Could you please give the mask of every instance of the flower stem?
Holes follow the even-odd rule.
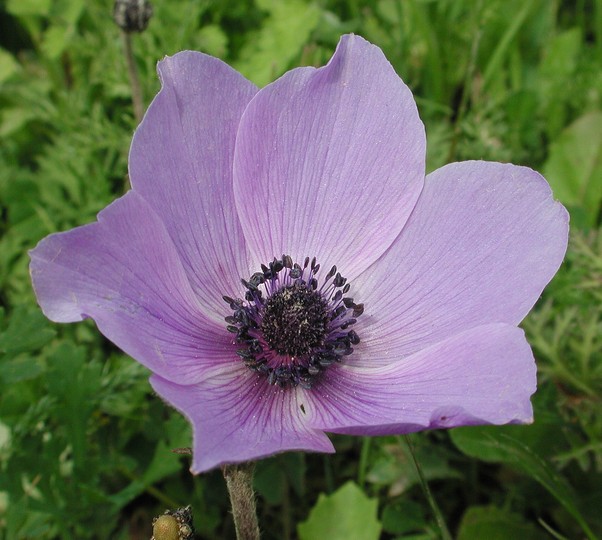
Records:
[[[364,486],[368,464],[368,460],[370,452],[372,437],[364,437],[362,442],[362,446],[360,456],[358,475],[358,484],[363,490]]]
[[[256,511],[255,496],[252,484],[255,464],[252,461],[247,463],[235,464],[223,466],[222,470],[226,483],[230,498],[237,540],[259,540],[260,535]]]
[[[139,124],[143,118],[144,110],[142,92],[137,70],[133,53],[131,35],[130,33],[123,30],[121,30],[121,34],[124,47],[124,52],[126,60],[128,73],[132,90],[132,100],[134,115],[137,123]]]
[[[411,455],[419,477],[423,491],[428,501],[437,523],[440,530],[441,538],[444,540],[452,540],[452,537],[447,527],[442,514],[431,492],[420,465],[415,454],[413,444],[409,435],[404,435],[404,438]]]

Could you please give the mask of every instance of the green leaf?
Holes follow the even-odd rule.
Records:
[[[57,18],[71,25],[75,24],[80,18],[84,9],[86,4],[85,0],[57,0],[54,10],[56,14]]]
[[[535,3],[533,0],[529,0],[522,5],[521,9],[516,12],[512,18],[510,25],[506,28],[504,33],[499,40],[495,49],[489,59],[483,74],[483,87],[488,87],[495,75],[500,73],[502,64],[508,53],[511,44],[518,34],[521,28],[525,22]]]
[[[395,503],[387,505],[383,510],[382,519],[383,528],[386,532],[394,534],[404,534],[413,531],[424,530],[427,525],[425,518],[423,507],[417,503],[410,500],[402,500]]]
[[[257,3],[271,14],[264,25],[258,33],[251,35],[247,46],[244,47],[239,60],[234,67],[258,85],[262,86],[272,81],[284,71],[292,60],[299,54],[302,48],[307,42],[311,33],[318,23],[320,18],[320,10],[315,5],[296,0],[285,2],[278,0],[262,0]]]
[[[66,48],[73,34],[73,27],[62,24],[55,24],[48,29],[44,34],[41,49],[45,56],[50,59],[57,60]]]
[[[6,11],[16,16],[29,15],[45,16],[49,14],[51,5],[51,0],[8,0],[6,4]]]
[[[304,490],[305,466],[304,454],[300,453],[287,453],[263,460],[258,462],[254,477],[254,486],[263,499],[274,505],[281,504],[286,491],[291,487],[299,497],[303,496]]]
[[[99,391],[101,387],[101,363],[89,361],[87,351],[82,347],[77,347],[70,343],[62,343],[49,357],[49,363],[51,367],[48,371],[46,377],[48,393],[57,400],[56,416],[67,433],[67,438],[71,442],[74,465],[84,478],[89,471],[86,467],[89,442],[87,438],[88,425],[91,419],[91,414],[97,403]]]
[[[546,536],[531,524],[524,521],[520,515],[492,506],[475,506],[469,508],[463,516],[458,533],[457,540],[472,540],[481,538],[489,540],[506,540],[510,538],[519,538],[522,540],[536,540],[546,538]]]
[[[474,427],[457,428],[449,431],[451,439],[458,449],[468,456],[487,462],[498,463],[503,462],[508,460],[507,450],[499,444],[499,430],[504,429],[497,426],[476,426]]]
[[[12,357],[18,353],[34,351],[40,348],[54,337],[55,333],[53,329],[49,328],[48,322],[41,312],[37,309],[31,310],[24,307],[17,307],[10,317],[6,329],[0,333],[0,353],[4,353]]]
[[[50,59],[54,60],[58,59],[70,43],[75,34],[77,22],[81,16],[85,4],[83,0],[59,0],[54,7],[53,11],[56,15],[53,19],[53,23],[46,31],[43,36],[41,47],[41,51]]]
[[[44,372],[44,368],[38,356],[20,355],[19,356],[0,363],[0,379],[5,384],[12,384],[23,381],[34,379]]]
[[[321,494],[318,499],[317,503],[311,511],[308,519],[298,525],[298,532],[300,540],[312,540],[324,538],[330,540],[347,540],[354,538],[365,540],[378,539],[381,531],[381,525],[377,518],[377,500],[368,498],[354,482],[348,482],[333,494],[329,496]]]
[[[253,480],[254,486],[262,499],[273,505],[277,505],[282,503],[283,497],[285,492],[286,482],[284,472],[276,459],[271,460],[263,460],[259,462]]]
[[[560,33],[552,38],[545,50],[545,55],[538,69],[538,83],[535,88],[539,95],[538,99],[542,115],[546,120],[545,129],[549,139],[554,139],[568,122],[569,106],[574,102],[576,69],[580,58],[583,54],[582,47],[582,31],[578,26]],[[567,85],[571,87],[572,92],[566,92]]]
[[[20,107],[7,107],[0,113],[0,137],[7,138],[24,127],[27,123],[36,118],[36,115],[34,111],[25,109]]]
[[[587,216],[587,225],[591,226],[596,223],[602,199],[602,129],[602,111],[594,111],[584,115],[564,130],[550,148],[550,155],[544,166],[544,174],[550,183],[555,195],[560,201],[569,206],[575,206],[585,208]]]
[[[370,468],[367,477],[368,482],[381,486],[388,486],[389,491],[397,495],[406,491],[416,484],[420,484],[420,478],[407,444],[392,444],[381,447],[383,451]],[[448,464],[448,457],[443,449],[429,444],[422,444],[415,447],[415,454],[421,466],[423,474],[427,481],[455,478],[461,478],[460,474]]]
[[[0,456],[4,460],[10,452],[10,448],[12,436],[10,427],[0,421]],[[0,499],[0,508],[2,508],[2,503]]]
[[[153,459],[143,474],[142,479],[145,486],[150,485],[180,470],[181,469],[180,456],[172,452],[172,448],[168,447],[165,441],[159,441],[155,450]]]
[[[19,66],[17,62],[14,58],[9,52],[2,48],[0,48],[0,84],[12,76],[13,74],[17,72]]]
[[[166,422],[162,423],[161,428],[164,438],[160,439],[154,448],[153,456],[150,462],[144,466],[144,470],[140,473],[140,468],[132,466],[132,470],[125,472],[133,481],[126,487],[108,498],[116,507],[121,508],[137,497],[149,487],[176,473],[182,469],[182,456],[175,453],[173,449],[189,446],[191,440],[190,425],[180,414],[173,414]],[[149,443],[149,453],[152,448]]]
[[[452,430],[452,440],[464,454],[487,461],[507,463],[522,471],[541,485],[562,504],[565,509],[574,517],[588,537],[592,538],[590,529],[577,507],[577,498],[568,482],[545,460],[526,445],[520,441],[504,434],[496,433],[495,428],[480,427],[476,428],[464,428]]]
[[[207,25],[199,30],[196,37],[199,49],[206,53],[223,59],[227,51],[228,37],[220,27],[216,25]]]

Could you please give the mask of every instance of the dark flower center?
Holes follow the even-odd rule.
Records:
[[[349,290],[350,286],[333,265],[320,286],[316,277],[320,268],[315,259],[306,258],[302,266],[293,262],[289,255],[265,265],[247,281],[241,280],[246,289],[244,300],[223,297],[234,313],[226,317],[227,329],[236,335],[236,343],[242,346],[236,352],[251,370],[266,376],[270,384],[277,384],[282,387],[300,385],[309,389],[326,368],[351,354],[360,340],[355,331],[349,329],[363,312],[363,305],[354,303],[352,298],[344,296]]]
[[[302,282],[281,288],[265,302],[262,321],[260,328],[264,338],[269,347],[280,355],[286,355],[295,357],[309,354],[315,348],[323,345],[328,322],[328,303],[322,298],[321,294],[308,288],[306,284]]]

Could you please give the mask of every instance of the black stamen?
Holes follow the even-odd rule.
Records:
[[[266,301],[262,319],[261,330],[264,338],[269,346],[279,354],[295,357],[308,354],[323,342],[328,318],[328,306],[319,293],[309,289],[305,284],[296,284],[281,289],[275,293]]]
[[[333,265],[327,274],[320,289],[316,275],[321,269],[315,258],[306,257],[302,266],[294,262],[289,255],[282,255],[281,259],[274,258],[268,265],[261,264],[261,272],[256,272],[248,280],[240,279],[244,289],[244,300],[223,296],[233,313],[225,317],[228,332],[235,334],[235,340],[240,346],[236,353],[250,370],[267,378],[268,383],[282,388],[299,386],[309,390],[329,366],[339,362],[353,353],[353,346],[361,342],[356,332],[347,328],[353,326],[364,310],[363,304],[355,304],[353,298],[344,296],[350,289],[350,285]],[[310,271],[304,274],[309,265]]]

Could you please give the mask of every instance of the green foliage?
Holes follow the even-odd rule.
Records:
[[[299,53],[319,21],[320,12],[316,5],[308,4],[301,0],[292,0],[288,2],[282,2],[278,0],[260,0],[257,5],[268,12],[269,16],[259,30],[248,35],[248,44],[241,51],[240,57],[234,66],[244,75],[257,84],[263,86],[273,80],[284,72],[294,58],[298,57]],[[274,57],[274,51],[279,51],[278,55]]]
[[[520,441],[505,434],[503,428],[492,430],[486,427],[476,427],[474,428],[457,428],[452,435],[452,440],[467,455],[487,461],[507,463],[522,471],[549,491],[576,520],[590,539],[595,537],[575,504],[576,496],[564,478],[548,463],[528,446]]]
[[[602,199],[602,111],[592,111],[582,116],[560,133],[557,139],[551,144],[549,157],[544,166],[544,172],[556,195],[567,204],[569,208],[576,208],[575,225],[595,226],[598,221]]]
[[[383,530],[391,534],[406,534],[426,529],[427,520],[423,506],[411,500],[404,499],[387,504],[384,508],[382,514],[382,522]]]
[[[546,173],[558,198],[570,208],[572,229],[568,258],[537,307],[523,323],[538,362],[540,378],[533,426],[483,427],[415,435],[415,454],[449,528],[460,538],[574,538],[602,536],[602,404],[602,166],[602,1],[520,0],[293,0],[222,1],[153,0],[155,14],[146,32],[131,37],[146,104],[158,90],[156,60],[183,49],[196,49],[223,58],[260,86],[299,65],[321,65],[330,57],[341,33],[356,32],[379,45],[415,94],[428,133],[428,170],[454,160],[483,158],[526,164]],[[29,280],[27,251],[48,234],[92,221],[98,211],[121,194],[127,184],[127,154],[135,124],[122,41],[111,19],[111,0],[7,0],[0,8],[0,388],[0,539],[148,538],[151,518],[169,508],[192,504],[199,538],[216,539],[234,536],[225,491],[218,471],[193,480],[188,472],[189,459],[170,450],[191,445],[190,427],[179,414],[168,409],[149,389],[146,370],[108,344],[89,321],[70,327],[47,322],[36,304]],[[421,486],[416,468],[403,438],[358,439],[335,436],[336,456],[288,454],[261,461],[255,479],[265,539],[279,538],[302,538],[438,538],[439,530]]]
[[[492,540],[506,540],[509,538],[519,538],[525,540],[535,540],[547,538],[542,531],[537,529],[535,526],[525,521],[520,515],[492,506],[473,506],[467,510],[462,519],[458,534],[458,540],[471,540],[479,538],[486,538]]]
[[[318,538],[328,538],[332,540],[346,540],[350,538],[360,538],[364,540],[378,539],[382,527],[377,519],[377,508],[378,504],[376,500],[368,498],[362,490],[352,482],[348,482],[330,496],[320,495],[306,522],[298,524],[299,540],[310,540]]]
[[[420,478],[413,461],[411,453],[407,445],[396,439],[393,443],[380,445],[379,453],[373,456],[371,467],[367,476],[367,481],[376,486],[388,487],[389,493],[399,495],[420,484]],[[432,445],[419,445],[415,450],[417,458],[421,465],[422,472],[427,481],[454,479],[460,478],[460,474],[451,466],[449,453],[445,449]]]

